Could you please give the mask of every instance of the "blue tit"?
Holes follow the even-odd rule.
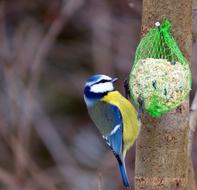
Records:
[[[110,147],[118,162],[120,172],[124,186],[129,187],[129,183],[128,176],[126,170],[125,163],[125,159],[126,153],[133,144],[138,135],[140,126],[138,119],[136,110],[133,105],[114,88],[114,82],[118,79],[112,79],[111,77],[104,75],[94,75],[87,79],[85,84],[84,91],[84,99],[86,103],[89,114],[91,118],[97,127],[106,143]]]

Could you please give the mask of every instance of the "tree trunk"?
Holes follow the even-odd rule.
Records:
[[[189,101],[185,101],[180,107],[164,115],[158,119],[152,118],[146,114],[143,114],[141,131],[137,140],[136,153],[135,178],[135,190],[141,190],[143,189],[148,190],[195,190],[195,185],[193,168],[190,156],[188,154],[189,115]],[[191,61],[192,43],[192,0],[143,0],[143,7],[142,30],[142,35],[145,35],[150,28],[154,27],[154,23],[157,21],[161,21],[163,16],[170,20],[172,24],[172,32],[174,37],[177,41],[181,50],[188,60]]]

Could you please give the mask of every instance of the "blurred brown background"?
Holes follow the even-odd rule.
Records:
[[[108,150],[89,117],[83,99],[83,86],[86,78],[95,73],[101,73],[119,78],[118,89],[123,93],[123,82],[129,73],[137,44],[140,38],[140,31],[142,4],[141,0],[27,0],[5,0],[0,2],[0,125],[0,189],[5,190],[82,190],[89,190],[120,189],[122,186],[116,161],[111,152]],[[191,100],[196,90],[197,81],[197,7],[194,3],[193,46],[192,68],[193,76],[193,84]],[[132,184],[134,172],[134,147],[127,156],[127,167]],[[196,170],[197,168],[197,141],[195,137],[193,155]]]

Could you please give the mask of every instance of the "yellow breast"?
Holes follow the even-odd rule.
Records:
[[[123,154],[125,158],[126,151],[132,146],[134,142],[137,137],[139,130],[139,122],[137,117],[137,113],[133,105],[124,97],[117,91],[112,91],[114,92],[110,92],[100,100],[103,101],[104,101],[109,103],[118,107],[121,113],[123,121],[123,143],[124,141],[123,148],[124,151]]]

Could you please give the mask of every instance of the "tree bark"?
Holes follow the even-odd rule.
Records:
[[[188,100],[176,109],[164,115],[158,119],[152,118],[146,114],[143,114],[141,131],[137,140],[136,149],[135,180],[135,190],[143,190],[141,189],[149,190],[195,190],[195,185],[193,168],[191,159],[188,153],[189,121],[189,102]],[[143,3],[142,31],[142,35],[145,35],[150,28],[154,27],[154,23],[157,21],[161,21],[164,16],[170,20],[172,25],[172,32],[181,50],[189,62],[191,61],[192,43],[192,0],[144,0]]]

